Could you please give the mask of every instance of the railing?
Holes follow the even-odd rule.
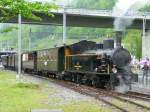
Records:
[[[64,13],[64,12],[68,14],[81,15],[94,16],[98,16],[113,17],[117,17],[130,18],[132,19],[133,17],[133,19],[137,18],[141,19],[145,18],[143,19],[150,19],[150,12],[133,11],[131,10],[127,12],[126,13],[124,16],[120,16],[122,15],[121,13],[116,15],[117,14],[114,14],[112,10],[106,10],[90,9],[84,9],[68,8],[60,8],[60,9],[52,11],[50,12],[57,13]]]

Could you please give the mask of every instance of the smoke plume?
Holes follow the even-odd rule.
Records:
[[[134,19],[129,19],[125,18],[125,15],[128,14],[129,11],[137,11],[141,8],[145,6],[149,1],[150,0],[118,0],[118,1],[113,9],[113,14],[115,18],[116,16],[114,23],[114,27],[116,31],[124,31],[126,28],[127,27],[131,25]]]

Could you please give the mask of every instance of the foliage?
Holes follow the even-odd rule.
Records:
[[[144,7],[139,10],[144,11],[150,12],[150,5],[149,4]]]
[[[33,11],[40,11],[50,16],[53,16],[51,15],[53,14],[49,13],[49,10],[58,8],[54,5],[48,4],[49,3],[33,2],[28,2],[25,0],[1,0],[0,3],[0,8],[1,14],[0,21],[2,21],[3,22],[15,17],[20,13],[22,16],[23,17],[30,19],[38,20],[42,20],[41,19],[39,16],[35,15]]]
[[[117,0],[85,0],[87,1],[83,0],[78,0],[74,1],[75,6],[74,4],[74,6],[78,8],[87,8],[102,9],[112,9]]]
[[[135,55],[139,60],[141,58],[142,54],[141,50],[142,52],[142,43],[141,32],[138,30],[128,30],[128,31],[125,38],[123,40],[124,46],[129,50],[132,55]]]
[[[0,32],[2,33],[6,33],[10,32],[14,30],[17,30],[19,28],[12,26],[1,30]]]

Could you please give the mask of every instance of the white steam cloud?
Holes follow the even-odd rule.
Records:
[[[134,19],[127,19],[123,17],[127,14],[127,12],[131,10],[133,11],[137,11],[141,8],[145,6],[150,0],[118,0],[118,1],[113,9],[113,14],[116,18],[117,17],[114,22],[114,27],[116,31],[122,31],[126,29],[126,27],[130,26],[132,24],[133,20]]]

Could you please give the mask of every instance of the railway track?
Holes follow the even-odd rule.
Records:
[[[132,96],[136,95],[134,94],[130,92],[131,93],[123,94],[125,93],[120,93],[112,91],[107,91],[102,89],[90,87],[90,86],[81,85],[74,83],[66,81],[58,80],[53,80],[53,82],[64,87],[71,89],[82,94],[90,96],[95,98],[96,99],[101,101],[115,108],[121,112],[148,112],[150,111],[150,107],[146,105],[140,104],[142,103],[138,103],[134,100],[132,99],[136,97],[132,97],[131,98],[131,94],[133,95]],[[138,98],[136,99],[140,100],[142,99]],[[39,77],[42,78],[44,77]],[[142,96],[137,96],[140,97]],[[48,77],[47,79],[49,79]]]
[[[133,98],[145,101],[150,101],[150,95],[148,94],[141,93],[137,92],[130,91],[125,94],[121,93],[117,93],[120,95],[126,97]]]
[[[109,92],[109,93],[105,91],[104,92],[104,93],[110,95],[108,96],[112,96],[112,97],[121,101],[129,103],[137,106],[144,109],[149,110],[150,110],[150,106],[147,106],[140,103],[138,103],[138,100],[133,98],[134,97],[129,97],[129,95],[128,94],[113,92]],[[143,99],[142,98],[142,100],[143,100]]]
[[[88,90],[96,92],[97,94],[94,95],[100,95],[95,98],[97,98],[106,103],[114,107],[115,107],[123,112],[129,112],[131,111],[125,108],[126,107],[122,108],[119,106],[115,104],[113,104],[115,103],[107,100],[108,99],[114,100],[112,99],[117,100],[119,100],[120,104],[121,103],[123,102],[125,105],[128,104],[135,106],[141,110],[143,111],[141,112],[145,112],[146,110],[146,112],[150,111],[150,107],[149,107],[145,105],[143,105],[134,101],[133,102],[131,98],[129,99],[130,98],[125,98],[119,95],[117,95],[119,94],[115,92],[102,90],[98,89],[94,89],[90,87],[85,87],[89,89]],[[93,96],[89,93],[91,92],[85,92],[89,94],[88,95],[90,94],[90,96]]]
[[[147,94],[138,92],[132,91],[128,91],[127,94],[132,95],[134,95],[145,98],[150,99],[150,94]]]

